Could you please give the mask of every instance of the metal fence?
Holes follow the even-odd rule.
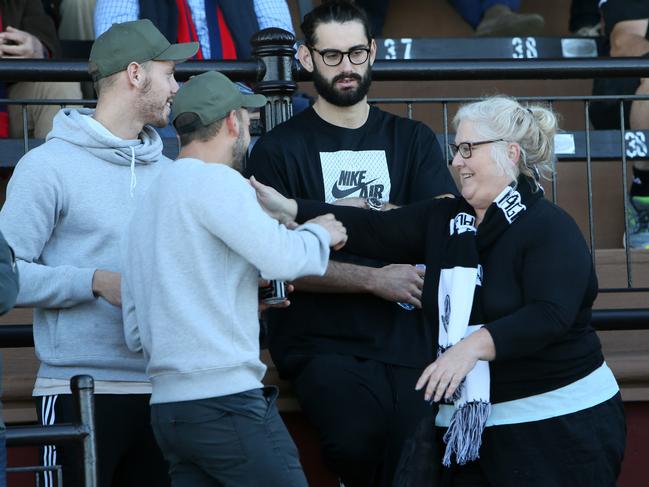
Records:
[[[79,420],[71,424],[61,424],[42,426],[8,426],[6,432],[6,438],[7,446],[12,447],[17,446],[46,445],[62,442],[75,442],[80,443],[82,453],[83,487],[98,487],[97,462],[94,411],[94,382],[91,376],[84,375],[71,377],[70,384],[71,392],[79,414]],[[63,486],[63,472],[59,466],[43,467],[7,467],[7,473],[36,472],[36,486],[40,485],[38,474],[49,475],[55,472],[57,479],[57,486]]]

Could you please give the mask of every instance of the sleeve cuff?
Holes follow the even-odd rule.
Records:
[[[77,275],[71,280],[72,284],[70,291],[72,299],[76,301],[91,301],[97,299],[92,290],[92,283],[94,274],[97,269],[93,268],[81,268],[76,271]]]
[[[507,341],[503,339],[503,338],[496,328],[490,325],[492,324],[485,324],[484,327],[490,334],[494,344],[496,361],[507,360],[511,354],[506,345]]]
[[[324,247],[329,248],[331,242],[331,238],[328,231],[321,226],[313,223],[308,223],[300,226],[295,230],[305,230],[310,232],[314,234],[319,240]]]

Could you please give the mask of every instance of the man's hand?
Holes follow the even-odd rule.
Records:
[[[286,198],[273,188],[258,182],[252,175],[248,181],[255,190],[258,201],[263,210],[271,217],[286,225],[293,222],[297,215],[297,204],[295,200]]]
[[[370,289],[373,294],[389,301],[413,304],[416,308],[421,308],[421,302],[423,285],[425,270],[408,264],[391,264],[380,268],[375,269]]]
[[[334,250],[340,250],[345,244],[347,240],[347,233],[346,229],[340,221],[336,220],[333,214],[325,214],[312,219],[307,222],[317,224],[325,228],[329,232],[330,238],[330,246]]]
[[[93,275],[92,284],[92,290],[95,296],[103,298],[111,304],[115,306],[121,307],[121,277],[120,273],[97,269]]]
[[[260,278],[258,281],[259,293],[259,314],[260,314],[270,308],[285,308],[290,306],[290,301],[287,299],[279,303],[273,304],[267,304],[262,302],[263,289],[270,286],[270,280]],[[285,283],[285,289],[287,295],[294,291],[294,286],[286,281]]]
[[[3,58],[19,58],[40,59],[45,58],[46,50],[40,40],[35,36],[27,32],[8,26],[5,32],[0,32],[0,53]]]

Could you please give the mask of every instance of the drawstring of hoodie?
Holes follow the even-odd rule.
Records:
[[[131,174],[130,185],[130,193],[131,199],[134,195],[134,190],[137,184],[137,180],[135,172],[135,150],[133,146],[130,147],[131,153],[131,159],[130,170]]]

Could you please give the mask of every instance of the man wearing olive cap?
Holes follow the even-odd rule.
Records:
[[[268,216],[260,207],[253,190],[239,172],[250,138],[248,108],[261,107],[266,101],[262,95],[242,95],[236,86],[220,73],[208,72],[188,80],[174,100],[172,119],[181,139],[180,158],[161,172],[136,210],[126,230],[122,253],[124,274],[122,289],[124,332],[130,350],[143,351],[152,385],[151,420],[156,439],[169,463],[174,487],[230,486],[237,487],[287,487],[307,485],[295,446],[280,418],[275,403],[278,391],[261,383],[266,367],[260,360],[257,290],[258,274],[267,279],[291,279],[306,275],[322,275],[326,269],[330,246],[339,247],[346,239],[343,226],[330,215],[319,217],[291,231]]]
[[[154,176],[170,161],[162,155],[162,141],[152,126],[166,126],[171,102],[179,87],[174,78],[174,65],[195,54],[197,44],[171,45],[148,20],[115,25],[96,40],[91,51],[89,67],[99,95],[96,109],[63,109],[58,113],[46,143],[26,154],[18,163],[7,189],[7,200],[0,214],[0,227],[14,251],[22,283],[17,304],[34,307],[34,341],[40,364],[33,394],[37,397],[39,418],[44,425],[71,422],[76,418],[69,388],[69,379],[76,374],[90,374],[95,380],[99,486],[168,486],[166,468],[148,425],[150,390],[142,355],[129,351],[124,340],[121,315],[119,242],[126,223]],[[45,446],[42,459],[44,466],[62,465],[64,485],[82,485],[79,476],[80,457],[72,447]],[[44,474],[43,486],[54,485],[52,472]]]

